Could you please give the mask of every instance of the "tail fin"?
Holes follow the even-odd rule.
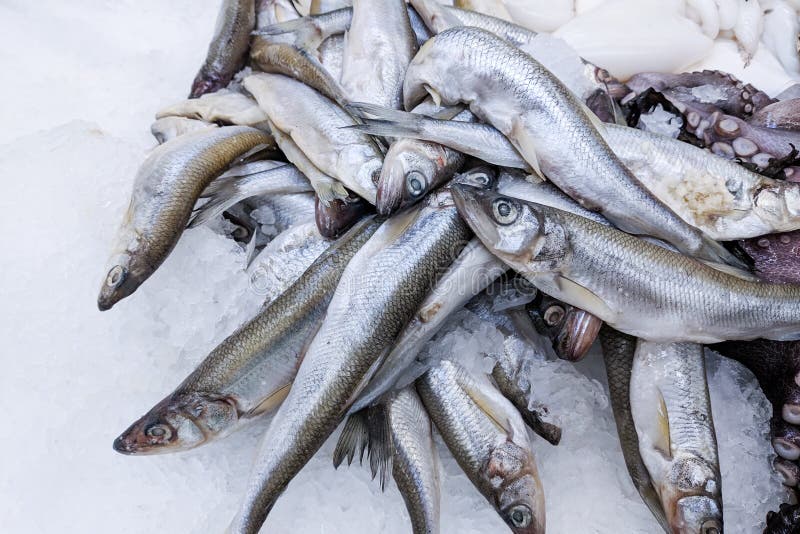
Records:
[[[333,463],[337,469],[346,457],[350,466],[353,460],[358,455],[360,463],[363,463],[365,451],[368,457],[373,480],[377,475],[383,492],[391,469],[393,450],[389,418],[385,406],[380,404],[365,409],[350,415],[346,421],[333,455]]]

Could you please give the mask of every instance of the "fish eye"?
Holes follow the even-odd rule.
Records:
[[[532,521],[532,514],[530,509],[527,506],[519,505],[512,508],[509,512],[509,518],[512,525],[518,528],[524,528],[530,525]]]
[[[718,524],[715,520],[711,520],[704,523],[701,527],[701,534],[722,534]]]
[[[477,183],[481,185],[485,186],[489,185],[490,181],[489,177],[486,173],[482,172],[478,172],[471,175],[472,180]]]
[[[493,210],[494,219],[501,225],[509,225],[516,221],[519,211],[516,205],[512,203],[509,199],[501,198],[494,201],[492,208]]]
[[[125,268],[119,265],[116,265],[108,272],[106,280],[106,285],[113,288],[119,287],[125,278],[126,272]]]
[[[555,326],[562,322],[566,313],[564,307],[557,305],[552,305],[546,309],[544,315],[544,319],[545,323],[549,326]]]
[[[406,179],[408,189],[410,194],[416,197],[422,195],[424,192],[426,180],[423,174],[417,171],[412,171],[407,174]]]
[[[168,440],[171,438],[172,434],[171,430],[166,426],[162,424],[154,424],[146,429],[145,433],[148,437],[166,440]]]

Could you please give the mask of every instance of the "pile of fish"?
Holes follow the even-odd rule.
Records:
[[[557,446],[562,431],[530,385],[531,357],[581,360],[599,337],[622,450],[633,482],[665,533],[723,533],[720,467],[705,370],[704,344],[745,364],[754,372],[774,407],[773,442],[787,487],[800,483],[800,308],[800,100],[775,99],[725,73],[707,71],[673,75],[644,72],[622,82],[574,53],[562,42],[485,13],[495,2],[455,2],[468,10],[428,0],[314,1],[303,15],[288,1],[224,0],[213,40],[187,100],[160,111],[152,130],[160,144],[141,165],[97,304],[104,311],[133,294],[167,258],[186,229],[206,223],[238,240],[269,280],[263,308],[210,353],[186,379],[117,438],[113,448],[124,454],[168,453],[202,446],[258,419],[266,428],[255,466],[230,532],[258,533],[284,489],[341,424],[333,463],[366,461],[383,487],[391,474],[406,502],[414,533],[438,533],[439,526],[439,463],[432,435],[438,433],[469,479],[515,533],[545,533],[545,499],[532,446],[534,434]],[[508,349],[487,361],[440,357],[423,349],[455,312],[464,309],[531,346],[524,354]],[[798,524],[798,511],[787,504],[768,518],[768,532],[788,532]]]

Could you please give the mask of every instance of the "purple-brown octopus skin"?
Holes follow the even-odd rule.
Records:
[[[748,121],[752,125],[761,127],[795,131],[800,130],[800,98],[797,98],[775,102],[757,111]]]
[[[710,106],[731,115],[745,117],[776,101],[765,93],[748,84],[743,83],[732,75],[718,71],[706,71],[678,74],[656,73],[641,73],[632,77],[625,85],[637,95],[650,88],[662,93],[669,98],[700,107]]]
[[[747,342],[724,342],[711,347],[725,356],[735,359],[753,372],[766,396],[773,406],[773,416],[771,422],[772,442],[778,456],[774,464],[787,486],[796,488],[800,482],[800,387],[800,341],[783,342],[766,340],[756,340]],[[754,259],[756,273],[764,280],[775,283],[800,283],[800,231],[782,233],[741,241],[740,245]],[[778,530],[771,532],[791,532]]]
[[[766,527],[763,534],[800,534],[800,505],[792,505],[784,503],[780,505],[779,512],[770,511],[767,515]]]

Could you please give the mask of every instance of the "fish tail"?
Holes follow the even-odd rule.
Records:
[[[341,434],[333,455],[334,466],[338,467],[346,457],[349,466],[357,454],[362,462],[366,451],[373,479],[377,476],[383,492],[390,472],[393,454],[393,447],[389,419],[386,408],[382,403],[364,409],[349,416]]]

